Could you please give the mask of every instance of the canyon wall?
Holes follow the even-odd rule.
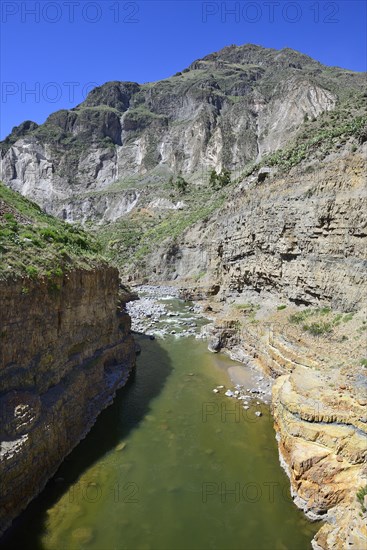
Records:
[[[275,175],[259,185],[256,178],[247,178],[233,192],[219,212],[188,230],[182,238],[160,248],[147,261],[147,272],[152,273],[154,267],[155,279],[191,281],[196,278],[198,287],[212,287],[221,299],[251,291],[264,296],[268,293],[291,301],[297,305],[326,305],[347,311],[359,308],[367,292],[366,266],[367,206],[367,192],[365,184],[366,158],[366,144],[353,154],[347,148],[339,154],[333,154],[321,162],[315,161],[311,164],[295,168],[285,175]]]
[[[89,431],[100,411],[110,403],[117,389],[126,383],[129,374],[135,363],[135,347],[130,331],[130,317],[125,313],[124,302],[130,298],[126,292],[119,295],[119,279],[117,270],[106,266],[92,269],[78,268],[54,278],[6,280],[0,282],[1,303],[0,334],[0,364],[1,460],[0,464],[1,498],[0,532],[4,531],[11,522],[41,490],[65,457]]]

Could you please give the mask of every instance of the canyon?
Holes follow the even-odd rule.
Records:
[[[343,69],[326,67],[302,54],[287,49],[279,51],[248,45],[227,47],[196,62],[169,79],[153,83],[110,82],[92,91],[84,103],[72,110],[56,112],[41,126],[29,121],[14,130],[1,145],[1,177],[7,186],[35,201],[45,211],[71,223],[81,222],[99,235],[105,253],[130,283],[173,284],[185,299],[200,301],[213,323],[205,328],[211,352],[223,351],[274,379],[272,407],[281,464],[288,474],[295,503],[311,518],[325,522],[312,541],[315,550],[343,550],[346,546],[360,550],[367,544],[366,509],[356,495],[366,484],[366,392],[367,200],[365,176],[367,167],[366,98],[364,75]],[[106,271],[113,278],[114,298],[90,292],[91,319],[100,308],[104,315],[96,341],[108,358],[97,362],[94,387],[102,396],[97,408],[109,400],[122,379],[106,391],[109,368],[123,364],[130,365],[133,346],[126,318],[122,330],[124,344],[119,344],[116,311],[117,271]],[[33,422],[54,382],[44,382],[48,366],[36,363],[40,369],[36,395],[26,393],[29,382],[20,378],[20,395],[4,400],[26,414],[9,432],[18,445],[27,445],[26,433],[38,438]],[[65,375],[91,392],[82,374],[76,375],[75,366],[87,363],[95,353],[92,326],[87,347],[57,368],[56,388]],[[211,189],[208,176],[213,168],[218,174],[227,168],[232,176],[229,186]],[[51,308],[49,314],[66,339],[72,322]],[[180,192],[169,180],[178,176],[187,179],[187,192]],[[81,299],[71,282],[62,281],[61,288],[70,288],[71,297]],[[37,351],[41,336],[35,333],[28,346]],[[61,346],[71,349],[85,339],[80,337]],[[18,373],[9,358],[9,380]],[[96,411],[84,413],[88,426]],[[86,286],[95,284],[82,271]],[[77,309],[88,307],[75,298]],[[61,407],[62,397],[55,399],[55,407]],[[7,317],[9,325],[20,320]],[[8,341],[8,350],[18,346]]]

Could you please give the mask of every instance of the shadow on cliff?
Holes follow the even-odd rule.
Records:
[[[167,379],[173,369],[168,355],[156,340],[152,341],[145,337],[139,335],[136,339],[142,347],[141,355],[137,359],[137,369],[133,371],[127,384],[117,392],[114,402],[100,414],[95,424],[88,434],[66,458],[54,476],[47,484],[42,493],[31,502],[26,509],[16,520],[0,541],[1,548],[9,550],[24,548],[28,550],[45,550],[42,541],[42,535],[46,532],[47,512],[69,489],[86,470],[121,442],[125,440],[129,433],[138,427],[140,423],[150,411],[150,402],[158,396],[164,387]]]

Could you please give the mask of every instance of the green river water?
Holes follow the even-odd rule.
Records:
[[[311,548],[311,540],[319,525],[310,523],[292,502],[289,492],[289,482],[279,463],[276,441],[268,406],[263,404],[243,414],[238,402],[221,394],[213,394],[212,389],[218,384],[232,387],[226,369],[235,363],[225,356],[210,354],[204,341],[170,336],[165,339],[152,341],[145,337],[138,338],[142,349],[136,371],[127,386],[119,391],[113,404],[101,414],[91,432],[65,460],[54,478],[15,523],[3,541],[4,548],[58,550],[88,549],[93,550],[192,550],[220,549],[227,550],[303,550]],[[263,416],[255,417],[254,410],[262,410]]]

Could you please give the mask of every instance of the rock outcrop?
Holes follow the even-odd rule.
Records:
[[[297,365],[291,373],[279,377],[273,388],[273,409],[281,459],[290,478],[292,490],[296,503],[312,518],[320,518],[328,520],[315,537],[312,547],[319,549],[364,548],[367,543],[367,533],[366,518],[356,497],[358,489],[365,486],[367,473],[367,417],[366,413],[367,397],[367,375],[349,367],[342,369],[328,369],[320,365],[317,370]]]
[[[367,542],[367,513],[357,498],[357,492],[367,484],[367,371],[360,363],[360,358],[365,351],[365,339],[361,333],[366,324],[365,309],[352,321],[346,313],[340,326],[336,325],[330,337],[312,336],[301,326],[289,322],[288,307],[278,312],[276,302],[264,304],[262,299],[253,295],[253,303],[259,304],[251,311],[246,307],[245,314],[236,307],[210,299],[210,316],[215,320],[206,330],[209,337],[209,350],[214,351],[224,350],[233,358],[259,370],[273,378],[272,407],[281,463],[290,479],[292,496],[296,505],[311,519],[325,522],[312,541],[314,550],[343,550],[347,548],[365,549]],[[338,318],[336,313],[324,313],[324,308],[318,315],[323,319]]]
[[[264,296],[268,293],[291,301],[297,305],[329,305],[334,308],[349,311],[360,307],[367,292],[366,266],[367,210],[367,196],[365,184],[366,162],[366,145],[354,153],[345,150],[307,168],[299,167],[286,175],[276,176],[261,184],[249,179],[236,188],[222,209],[213,217],[190,228],[181,239],[156,251],[146,264],[151,278],[189,280],[199,273],[205,274],[197,286],[208,286],[222,298],[251,290]]]
[[[47,277],[34,279],[20,278],[0,282],[1,303],[0,314],[0,366],[1,458],[0,464],[1,498],[0,532],[4,530],[11,522],[41,490],[65,457],[89,431],[100,411],[110,403],[117,389],[126,383],[129,374],[135,363],[135,347],[130,331],[130,319],[125,311],[124,302],[129,298],[125,291],[119,304],[119,279],[117,269],[102,266],[95,268],[70,270],[54,280],[52,285]]]

